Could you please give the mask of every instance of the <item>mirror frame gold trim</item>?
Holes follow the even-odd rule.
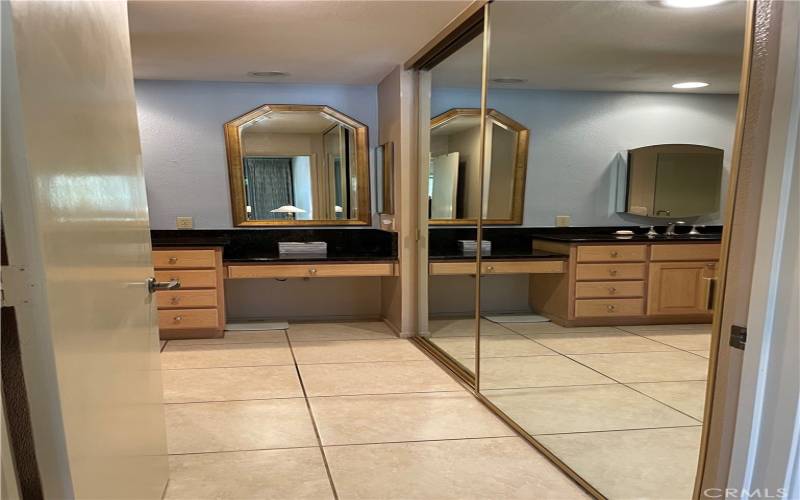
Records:
[[[511,218],[498,219],[482,218],[482,223],[488,225],[521,225],[523,221],[524,202],[530,130],[513,119],[494,109],[487,109],[486,117],[490,117],[518,133],[517,142],[517,150],[514,162],[514,187],[512,203]],[[430,125],[431,130],[442,125],[459,116],[480,116],[481,108],[454,108],[432,118]],[[429,225],[467,225],[476,223],[476,219],[429,219]]]
[[[237,227],[266,226],[327,226],[348,225],[371,226],[372,209],[370,190],[370,171],[368,145],[368,126],[328,106],[322,105],[264,104],[224,124],[224,131],[227,156],[233,225]],[[358,217],[354,219],[308,220],[248,220],[246,216],[241,139],[240,130],[242,126],[258,117],[274,112],[287,112],[290,111],[315,112],[323,113],[352,128],[354,132],[356,150],[358,197],[356,208]]]

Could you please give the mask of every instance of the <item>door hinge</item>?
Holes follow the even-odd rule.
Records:
[[[736,325],[731,325],[731,332],[729,341],[729,345],[737,349],[744,350],[746,345],[747,335],[747,329],[748,328]]]

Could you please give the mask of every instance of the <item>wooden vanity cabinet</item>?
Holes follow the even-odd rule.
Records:
[[[225,313],[223,280],[222,249],[218,247],[196,248],[168,248],[158,247],[152,251],[156,280],[164,283],[176,278],[182,285],[177,289],[156,291],[155,298],[158,312],[160,337],[164,340],[195,338],[211,338],[223,336],[225,324]]]
[[[564,254],[568,259],[568,272],[563,275],[532,275],[530,279],[529,301],[533,310],[565,326],[581,326],[662,323],[705,323],[711,321],[716,279],[716,271],[720,245],[716,243],[642,243],[602,244],[566,243],[538,240],[533,242],[535,249]]]

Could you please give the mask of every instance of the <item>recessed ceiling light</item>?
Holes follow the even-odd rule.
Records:
[[[280,77],[289,76],[289,73],[281,71],[257,71],[255,72],[248,72],[248,76],[259,78],[267,78]]]
[[[673,88],[680,89],[692,89],[701,88],[709,86],[709,83],[703,82],[683,82],[679,83],[676,83],[672,85]]]
[[[512,77],[501,77],[497,78],[492,78],[491,81],[496,83],[505,84],[510,84],[523,83],[527,82],[527,79]]]
[[[729,0],[661,0],[661,3],[663,6],[676,8],[696,8],[707,7],[720,4],[725,2]]]

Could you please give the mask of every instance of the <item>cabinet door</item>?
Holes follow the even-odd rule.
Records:
[[[667,315],[710,314],[713,300],[714,279],[716,270],[716,262],[651,262],[649,268],[648,304],[647,309],[648,315]]]

